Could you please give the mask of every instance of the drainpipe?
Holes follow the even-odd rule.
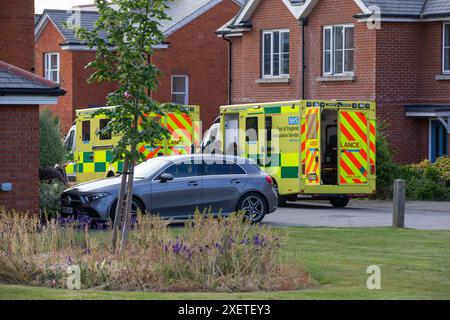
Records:
[[[231,105],[232,103],[232,57],[232,41],[228,38],[227,38],[225,34],[222,34],[222,38],[226,41],[228,42],[228,105]]]
[[[301,90],[301,98],[302,100],[306,99],[305,79],[306,69],[306,65],[305,56],[306,58],[305,49],[305,42],[306,44],[305,37],[305,28],[307,25],[307,17],[300,19],[299,23],[302,28],[302,41],[301,45],[302,49],[301,48],[302,62],[302,70],[301,74],[302,79]]]

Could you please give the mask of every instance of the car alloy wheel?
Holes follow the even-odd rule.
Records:
[[[252,223],[256,223],[262,221],[266,213],[266,207],[264,199],[262,199],[260,195],[252,194],[246,196],[242,199],[240,207],[240,211],[244,212],[245,216],[250,219]]]

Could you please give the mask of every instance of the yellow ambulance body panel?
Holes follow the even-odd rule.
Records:
[[[104,108],[96,108],[76,110],[76,120],[74,161],[66,166],[66,172],[70,181],[83,182],[99,179],[116,175],[123,171],[123,162],[112,162],[112,149],[120,141],[120,136],[113,135],[109,136],[99,135],[98,131],[102,129],[108,124],[109,120],[104,116],[91,116],[100,109],[115,108],[113,107],[106,107]],[[201,136],[200,115],[200,106],[185,106],[185,112],[173,112],[164,114],[164,116],[158,116],[163,126],[167,128],[171,134],[170,139],[165,139],[156,145],[151,146],[142,144],[138,146],[139,151],[144,154],[146,159],[150,159],[157,156],[178,155],[194,153],[199,148]],[[149,115],[149,117],[155,117],[155,115]]]
[[[350,198],[371,195],[376,191],[376,106],[374,102],[352,101],[299,100],[293,101],[225,106],[221,106],[221,122],[220,127],[223,152],[254,159],[263,170],[274,178],[280,197],[285,196],[292,199],[298,195],[309,195],[316,198],[330,198],[337,195],[344,195]]]

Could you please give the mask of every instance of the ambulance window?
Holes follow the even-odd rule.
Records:
[[[266,117],[265,120],[265,126],[267,137],[267,142],[270,142],[272,139],[272,117]]]
[[[313,139],[317,139],[318,132],[317,123],[317,114],[315,113],[311,113],[306,116],[307,123],[307,138],[308,140]]]
[[[85,143],[89,143],[90,141],[90,121],[83,121],[82,124],[82,141]]]
[[[110,119],[101,119],[99,125],[99,129],[100,131],[104,129],[108,124],[110,121]],[[103,134],[99,133],[100,140],[110,140],[112,138],[111,133]]]
[[[246,136],[247,142],[257,142],[258,138],[258,118],[256,117],[252,117],[250,118],[246,118]]]

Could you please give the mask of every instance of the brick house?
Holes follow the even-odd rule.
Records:
[[[151,61],[163,72],[159,89],[151,95],[160,102],[170,101],[202,106],[202,117],[204,129],[208,127],[218,113],[219,106],[228,103],[228,44],[215,36],[215,30],[228,21],[240,10],[244,0],[176,0],[170,3],[166,12],[173,20],[161,22],[163,32],[167,38],[165,42],[157,47]],[[35,29],[35,64],[37,73],[60,83],[69,92],[59,102],[57,106],[43,106],[52,109],[60,118],[64,132],[68,130],[74,120],[76,109],[105,105],[105,96],[115,88],[115,84],[86,84],[90,71],[84,68],[87,63],[94,60],[95,52],[89,49],[77,39],[72,30],[63,27],[65,22],[78,20],[84,28],[91,29],[98,18],[98,14],[93,6],[81,6],[77,16],[73,15],[76,11],[45,10],[37,22]]]
[[[239,13],[228,23],[217,30],[218,35],[232,42],[232,58],[231,99],[233,104],[300,99],[352,99],[375,100],[378,105],[378,115],[387,125],[387,133],[397,160],[404,163],[417,162],[427,158],[433,160],[442,155],[448,155],[450,126],[450,0],[305,0],[249,0]]]
[[[47,80],[32,73],[34,61],[33,29],[34,25],[34,0],[14,1],[0,0],[0,141],[0,207],[4,207],[9,210],[38,213],[39,204],[39,103],[56,104],[57,97],[65,93],[57,84]]]

